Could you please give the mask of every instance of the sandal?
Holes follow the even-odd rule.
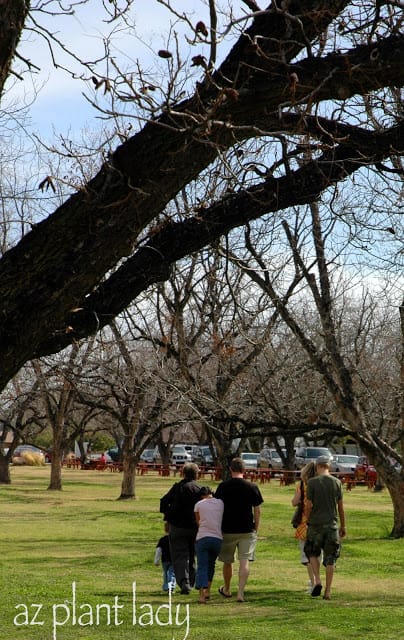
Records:
[[[224,587],[222,586],[223,587],[219,587],[218,591],[220,595],[221,595],[226,598],[230,598],[233,596],[230,594],[226,594],[224,591]]]

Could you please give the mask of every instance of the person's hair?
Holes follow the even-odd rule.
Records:
[[[208,486],[202,486],[200,490],[200,497],[207,497],[205,496],[213,495],[213,493],[210,487]]]
[[[303,482],[307,483],[308,480],[316,475],[316,466],[314,462],[308,462],[301,470],[300,477]]]
[[[183,477],[187,480],[194,480],[197,478],[199,471],[198,465],[194,463],[186,463],[183,468]]]
[[[236,473],[243,473],[245,469],[245,466],[243,461],[240,457],[236,457],[231,460],[230,466],[230,470]]]

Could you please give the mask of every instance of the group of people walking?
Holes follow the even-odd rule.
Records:
[[[208,603],[217,558],[223,562],[223,583],[218,592],[225,598],[232,598],[231,583],[236,550],[239,563],[237,602],[244,602],[244,592],[249,573],[249,562],[254,560],[260,516],[260,506],[264,500],[257,485],[244,479],[244,464],[240,458],[234,458],[230,464],[231,478],[220,483],[214,495],[209,487],[202,487],[197,483],[198,467],[193,463],[184,465],[182,481],[174,484],[160,502],[160,509],[168,525],[171,560],[177,584],[180,588],[182,594],[189,594],[194,586],[199,590],[199,603]],[[195,569],[195,552],[197,564]]]
[[[194,587],[199,590],[199,603],[204,604],[209,601],[217,558],[223,563],[223,585],[217,590],[223,598],[232,598],[231,584],[236,553],[239,565],[238,569],[237,602],[244,602],[251,561],[255,560],[255,552],[263,498],[257,485],[244,479],[244,464],[241,458],[234,458],[230,464],[230,478],[220,483],[214,495],[211,488],[197,484],[198,468],[194,463],[184,464],[182,480],[174,484],[160,500],[160,510],[163,514],[167,535],[160,539],[157,545],[155,563],[162,562],[163,570],[163,589],[171,590],[178,586],[182,594],[189,594]],[[329,473],[329,461],[322,458],[313,467],[302,470],[301,481],[297,483],[292,505],[302,502],[304,506],[302,520],[295,532],[301,548],[301,561],[308,567],[311,595],[315,597],[321,594],[320,562],[322,556],[326,572],[325,599],[329,599],[335,563],[339,555],[339,539],[345,535],[345,519],[343,506],[341,482]],[[340,527],[338,532],[337,513],[340,520]]]

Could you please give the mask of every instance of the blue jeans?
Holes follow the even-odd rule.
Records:
[[[197,589],[208,588],[209,583],[213,580],[215,569],[215,563],[220,551],[222,540],[215,537],[210,537],[206,536],[196,541],[195,548],[196,548],[197,564],[196,578],[195,585]]]
[[[169,562],[162,562],[163,578],[163,584],[162,589],[165,591],[174,591],[176,584],[176,580],[172,564]]]

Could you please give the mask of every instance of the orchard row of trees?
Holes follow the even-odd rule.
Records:
[[[341,275],[329,286],[334,310],[330,331],[335,342],[335,351],[328,351],[320,315],[308,288],[301,287],[293,310],[282,306],[290,295],[295,274],[289,274],[288,296],[277,295],[275,304],[266,289],[271,290],[270,280],[264,286],[259,280],[265,270],[255,270],[252,262],[234,265],[219,246],[215,251],[205,251],[178,265],[167,283],[160,285],[95,339],[73,346],[58,356],[34,361],[17,375],[3,393],[3,439],[9,429],[19,439],[32,439],[45,428],[52,427],[53,443],[50,489],[62,488],[61,459],[74,440],[90,440],[99,429],[110,434],[122,448],[124,467],[121,497],[133,497],[135,493],[135,467],[144,448],[158,442],[162,451],[168,451],[179,427],[187,426],[197,437],[215,446],[225,468],[232,440],[239,437],[241,449],[246,439],[277,442],[283,437],[287,450],[285,465],[292,465],[295,438],[304,436],[322,443],[337,438],[342,442],[353,437],[374,458],[379,452],[380,442],[385,442],[384,455],[400,461],[400,379],[399,318],[386,294],[368,295]],[[337,372],[334,360],[338,360],[340,376],[346,375],[345,367],[354,372],[351,389],[363,411],[373,443],[362,440],[341,417],[342,409],[333,395],[332,381]],[[8,465],[14,451],[12,446],[6,455],[0,457],[3,467],[3,481],[9,482]],[[286,267],[278,264],[277,275]]]
[[[5,0],[0,28],[0,104],[11,105],[12,86],[34,72],[36,62],[20,54],[19,42],[29,30],[46,38],[56,65],[61,48],[80,68],[87,98],[109,123],[104,139],[85,151],[63,138],[59,158],[38,180],[43,194],[22,207],[24,194],[11,170],[2,186],[4,253],[0,260],[0,385],[11,404],[3,403],[5,420],[34,421],[28,394],[42,393],[36,408],[53,428],[55,449],[61,451],[67,414],[70,428],[87,416],[121,426],[128,448],[153,436],[157,425],[198,419],[213,440],[240,432],[290,434],[326,429],[341,436],[352,436],[374,462],[394,504],[393,536],[404,536],[404,478],[390,460],[401,460],[403,440],[402,291],[402,213],[404,130],[402,100],[404,38],[402,0],[287,0],[262,7],[253,0],[235,2],[155,0],[171,22],[163,47],[150,47],[147,64],[121,57],[113,37],[137,38],[135,5],[129,0],[102,2],[105,21],[103,55],[84,59],[47,26],[47,17],[69,20],[72,12],[101,5],[94,0],[48,1]],[[122,495],[132,495],[133,456],[127,456]],[[53,465],[51,487],[60,488],[60,467]],[[26,399],[13,416],[11,406],[15,396]],[[59,394],[51,394],[55,379],[61,380]]]

